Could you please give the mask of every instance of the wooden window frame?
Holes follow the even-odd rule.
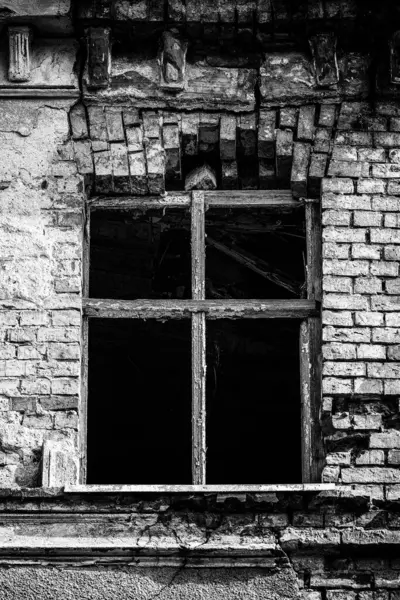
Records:
[[[82,389],[81,394],[79,439],[81,460],[80,485],[72,486],[70,491],[108,490],[117,491],[235,491],[268,491],[272,489],[317,489],[332,487],[320,484],[324,455],[319,421],[321,400],[321,323],[320,312],[321,290],[321,225],[319,200],[293,199],[290,190],[265,191],[202,191],[167,193],[161,197],[99,197],[90,199],[87,204],[83,259]],[[167,319],[191,318],[192,324],[192,485],[114,485],[110,486],[86,485],[88,376],[88,346],[89,320],[94,318]],[[206,354],[206,319],[222,319],[273,319],[280,318],[301,320],[300,331],[301,426],[302,430],[302,484],[284,485],[206,485],[206,407],[205,388]],[[290,212],[303,204],[305,208],[307,263],[307,298],[291,300],[205,300],[205,212],[207,207],[252,207],[267,208],[282,213]],[[191,208],[192,300],[122,300],[90,299],[89,294],[90,243],[90,216],[93,211],[106,210],[124,211],[165,207]]]

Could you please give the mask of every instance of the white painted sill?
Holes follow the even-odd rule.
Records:
[[[69,493],[174,493],[196,493],[200,492],[207,493],[237,494],[250,493],[298,492],[315,492],[335,490],[337,485],[329,483],[317,483],[313,484],[298,484],[242,485],[106,485],[84,484],[71,484],[65,486],[64,492]]]

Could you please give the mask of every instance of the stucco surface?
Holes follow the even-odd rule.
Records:
[[[155,598],[166,600],[237,600],[241,599],[252,600],[264,599],[272,600],[298,598],[298,589],[293,572],[289,568],[274,572],[261,569],[227,569],[143,568],[132,567],[116,568],[73,568],[11,567],[0,569],[0,587],[2,600],[112,600],[149,600]]]

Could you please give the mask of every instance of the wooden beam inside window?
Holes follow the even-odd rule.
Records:
[[[206,383],[206,323],[204,311],[192,314],[192,484],[197,485],[206,484],[206,397],[205,393]],[[192,195],[191,220],[192,277],[192,298],[202,302],[205,298],[205,227],[204,204],[204,193],[196,190]]]
[[[126,318],[183,319],[188,318],[197,313],[204,313],[208,319],[240,319],[245,318],[264,319],[306,319],[319,314],[317,301],[311,300],[229,300],[116,300],[83,298],[83,305],[84,316],[94,318]]]
[[[320,424],[321,380],[321,321],[320,316],[312,316],[302,323],[300,330],[301,393],[302,411],[302,466],[304,483],[314,483],[320,480],[324,457]],[[311,202],[306,204],[307,269],[307,296],[308,300],[320,303],[321,299],[322,244],[320,210],[320,204]]]
[[[205,206],[222,207],[226,208],[233,207],[264,207],[282,213],[295,210],[304,205],[302,200],[293,200],[290,190],[258,190],[252,191],[226,190],[222,191],[202,191]],[[168,207],[190,207],[192,203],[191,193],[185,192],[167,192],[164,196],[112,197],[96,197],[87,202],[91,210],[133,210]]]

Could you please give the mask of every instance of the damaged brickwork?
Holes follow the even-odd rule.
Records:
[[[209,1],[100,0],[75,3],[47,0],[36,2],[0,2],[5,46],[0,49],[0,581],[3,598],[122,598],[256,598],[319,600],[398,600],[400,593],[400,284],[400,106],[397,31],[400,27],[399,9],[391,2],[253,0]],[[82,307],[87,205],[94,197],[155,196],[188,188],[204,162],[208,189],[249,191],[289,190],[300,205],[304,198],[320,203],[322,224],[322,391],[320,418],[325,456],[320,482],[333,489],[256,492],[116,493],[71,491],[78,480],[82,445]],[[19,55],[15,36],[21,36],[30,54]],[[281,422],[283,445],[290,442]]]

